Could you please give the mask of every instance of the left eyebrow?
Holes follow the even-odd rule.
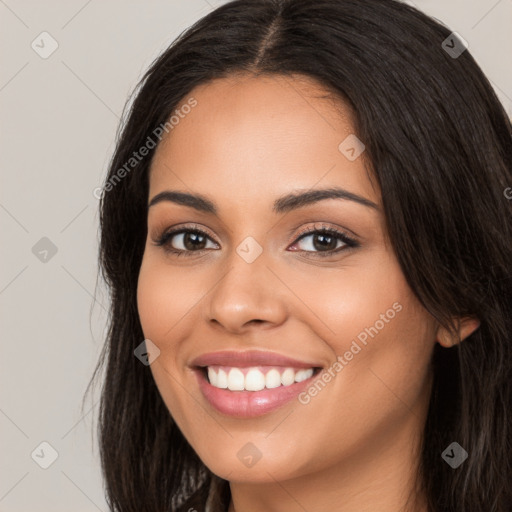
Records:
[[[303,192],[287,194],[278,199],[274,202],[273,211],[276,213],[283,213],[306,206],[319,201],[329,199],[342,199],[352,201],[367,207],[379,210],[378,205],[372,201],[363,197],[341,188],[334,187],[327,189],[314,189]]]
[[[334,187],[327,189],[314,189],[303,192],[291,193],[283,196],[275,200],[272,209],[274,213],[279,214],[295,210],[326,199],[340,199],[352,201],[367,207],[379,210],[378,205],[372,201],[368,199],[341,188]],[[163,201],[168,201],[193,208],[201,212],[209,213],[218,216],[218,208],[213,201],[200,194],[192,194],[176,191],[166,190],[155,195],[150,201],[148,207],[149,208]]]

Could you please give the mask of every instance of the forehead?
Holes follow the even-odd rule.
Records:
[[[150,179],[150,196],[166,188],[188,188],[207,195],[211,193],[233,202],[237,197],[240,202],[283,194],[295,188],[313,188],[317,183],[325,186],[341,186],[378,202],[378,196],[368,178],[363,155],[352,162],[340,151],[339,146],[348,136],[354,137],[353,113],[347,105],[310,78],[299,76],[287,77],[276,75],[259,76],[237,75],[211,81],[196,88],[182,101],[181,105],[193,98],[197,104],[179,118],[158,146],[152,165]]]

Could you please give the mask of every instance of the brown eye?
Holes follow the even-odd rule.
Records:
[[[300,236],[294,244],[299,246],[302,241],[310,239],[308,242],[302,244],[302,248],[298,247],[300,251],[314,254],[316,256],[329,256],[350,248],[358,247],[359,243],[345,233],[332,228],[330,229],[323,228],[321,229],[312,229],[302,232]]]
[[[330,250],[335,250],[337,247],[340,240],[338,237],[328,234],[324,233],[314,233],[312,234],[303,236],[300,241],[303,241],[311,237],[311,243],[305,244],[306,248],[302,250],[315,250],[319,251]],[[345,245],[343,241],[341,246]]]
[[[206,233],[198,229],[177,229],[179,230],[170,231],[165,233],[156,241],[155,245],[159,246],[163,246],[166,251],[181,255],[188,252],[199,252],[208,248],[207,244],[210,238]],[[213,248],[217,248],[215,243]]]

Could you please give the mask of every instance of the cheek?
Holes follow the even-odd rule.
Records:
[[[186,316],[198,301],[203,290],[193,288],[183,272],[173,272],[152,255],[145,255],[139,273],[137,292],[137,302],[139,317],[145,338],[151,340],[160,350],[160,354],[149,366],[159,392],[168,410],[186,437],[190,436],[194,431],[194,424],[189,424],[189,420],[200,414],[200,409],[191,413],[191,409],[201,396],[193,396],[193,391],[183,392],[186,387],[182,381],[184,362],[180,348],[180,340],[187,337],[183,331],[187,324]]]
[[[411,301],[409,289],[397,263],[385,252],[376,251],[363,258],[352,260],[351,264],[332,272],[317,273],[314,280],[303,279],[294,290],[302,298],[303,302],[311,306],[316,315],[318,330],[327,334],[328,343],[337,354],[342,354],[350,348],[350,341],[358,338],[362,343],[371,336],[367,330],[375,334],[375,327],[380,332],[388,332],[390,324],[396,323],[394,320],[404,316],[403,310]]]
[[[175,304],[170,304],[174,295],[165,293],[165,279],[158,275],[155,268],[143,263],[140,271],[137,292],[137,304],[140,321],[145,337],[157,343],[160,349],[165,348],[160,346],[162,339],[162,335],[166,328],[170,329],[172,317],[168,316],[173,314]]]
[[[329,327],[329,335],[323,338],[333,351],[331,370],[332,377],[326,385],[339,400],[340,407],[331,411],[330,424],[345,424],[348,417],[359,426],[353,431],[363,431],[393,415],[408,411],[404,404],[414,405],[420,401],[428,381],[429,362],[435,342],[435,322],[421,305],[408,286],[397,262],[386,254],[377,259],[379,264],[361,266],[365,272],[352,268],[343,270],[338,277],[329,276],[315,281],[315,286],[310,288],[308,299],[318,313],[317,332],[325,333],[325,326]],[[310,400],[316,415],[321,413],[321,399],[305,396],[304,401]],[[318,386],[322,391],[311,390],[313,395],[331,393]]]
[[[190,280],[185,278],[183,273],[170,271],[152,256],[145,256],[143,260],[139,274],[137,292],[137,304],[140,321],[145,336],[158,344],[161,351],[165,351],[176,336],[176,331],[179,327],[179,322],[193,307],[197,303],[201,291],[194,288]]]
[[[319,295],[319,300],[325,300],[322,319],[334,332],[326,340],[335,354],[326,382],[313,384],[301,397],[301,412],[295,420],[297,428],[310,430],[314,424],[316,439],[321,440],[300,458],[303,469],[321,468],[338,460],[362,453],[371,453],[393,443],[393,437],[402,426],[421,417],[429,395],[429,362],[434,344],[434,323],[407,286],[401,273],[389,266],[386,273],[368,273],[353,282],[351,278],[340,280],[336,293]],[[322,458],[314,456],[317,450],[324,454]],[[322,302],[315,302],[318,308]]]

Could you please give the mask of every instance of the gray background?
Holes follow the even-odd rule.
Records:
[[[2,342],[0,404],[1,451],[0,511],[106,511],[93,420],[97,417],[99,390],[92,394],[81,415],[80,404],[103,342],[106,322],[107,294],[100,282],[96,289],[97,267],[98,202],[92,191],[102,183],[114,145],[115,132],[126,99],[150,62],[183,30],[224,1],[204,0],[103,1],[30,1],[0,0],[0,47],[3,53],[0,74],[0,107],[3,120],[0,145],[1,179],[0,213],[2,260],[0,271],[0,297]],[[508,113],[512,116],[512,67],[505,57],[512,53],[512,0],[417,0],[410,3],[447,24],[467,40],[471,52],[493,84]],[[31,46],[34,40],[40,52],[50,50],[50,40],[38,36],[45,30],[59,43],[56,51],[44,60]],[[59,456],[46,470],[39,465],[51,462],[51,449],[40,443],[47,441]]]

